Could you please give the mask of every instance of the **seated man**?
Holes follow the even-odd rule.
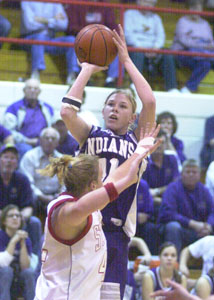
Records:
[[[132,47],[154,49],[160,49],[164,47],[165,41],[165,33],[161,18],[157,14],[150,11],[141,10],[133,9],[129,9],[125,11],[124,18],[124,29],[127,45]],[[140,72],[141,72],[145,69],[149,71],[153,78],[158,67],[160,69],[163,75],[165,83],[165,89],[168,91],[178,92],[177,88],[176,73],[174,59],[172,55],[159,54],[147,52],[148,53],[140,52],[130,52],[130,56],[132,60]],[[155,0],[137,0],[136,3],[142,6],[148,6],[153,7],[157,1]]]
[[[214,221],[214,207],[212,198],[207,188],[200,181],[200,168],[198,162],[192,159],[184,161],[182,170],[181,177],[169,185],[163,195],[163,199],[160,208],[159,215],[160,231],[164,237],[164,241],[169,241],[175,244],[179,253],[184,246],[186,246],[204,236],[210,235],[213,231]]]
[[[16,205],[19,207],[23,220],[23,227],[28,233],[33,245],[33,253],[39,256],[40,248],[40,242],[42,234],[42,228],[40,220],[37,217],[33,216],[33,199],[32,190],[30,186],[30,183],[26,175],[16,170],[18,166],[18,153],[17,149],[14,145],[10,144],[5,144],[0,150],[0,213],[7,205],[11,204]]]
[[[35,79],[29,79],[25,82],[24,93],[24,98],[9,105],[5,113],[3,122],[5,127],[12,132],[17,148],[21,157],[27,151],[38,145],[38,139],[40,135],[42,129],[52,124],[53,108],[49,104],[45,103],[38,99],[38,97],[41,91],[39,81]]]
[[[21,24],[21,36],[27,39],[60,42],[74,43],[76,37],[72,36],[63,36],[55,37],[56,32],[66,31],[68,24],[68,19],[64,9],[63,5],[59,3],[40,2],[34,1],[22,1],[21,4],[22,21]],[[53,55],[65,55],[67,64],[67,75],[66,84],[72,84],[76,77],[76,73],[80,72],[77,62],[77,58],[73,47],[61,47],[46,45],[35,45],[37,44],[31,46],[32,72],[31,77],[39,79],[40,71],[45,70],[45,63],[44,54],[45,52],[49,53]]]
[[[57,130],[51,127],[43,129],[40,135],[40,145],[29,151],[22,157],[20,164],[20,170],[25,174],[26,174],[31,184],[35,200],[36,213],[44,217],[46,216],[46,208],[48,204],[51,200],[55,199],[61,191],[61,187],[56,176],[50,177],[43,176],[39,174],[38,170],[43,168],[50,163],[50,157],[60,157],[63,155],[56,150],[59,142],[60,136]]]

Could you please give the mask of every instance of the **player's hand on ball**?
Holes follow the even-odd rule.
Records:
[[[84,63],[79,63],[79,64],[82,69],[85,68],[91,71],[91,75],[92,74],[102,71],[107,70],[108,68],[107,66],[105,67],[98,66],[93,64],[90,64],[86,62],[82,62]]]

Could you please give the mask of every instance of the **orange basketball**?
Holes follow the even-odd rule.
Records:
[[[112,36],[113,38],[113,31],[106,26],[99,24],[92,24],[83,28],[77,35],[75,41],[75,51],[78,58],[80,62],[86,62],[100,66],[107,66],[113,61],[117,54],[117,48],[113,41]]]

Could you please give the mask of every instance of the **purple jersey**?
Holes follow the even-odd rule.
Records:
[[[154,268],[148,271],[151,275],[153,280],[154,287],[154,291],[163,290],[170,290],[173,288],[169,287],[165,287],[162,282],[161,280],[160,271],[160,267],[155,267],[157,268]],[[173,277],[172,279],[174,281],[175,281]],[[181,275],[180,271],[179,274]]]
[[[81,153],[85,153],[93,155],[97,155],[101,159],[103,166],[103,180],[114,170],[131,156],[136,148],[137,144],[137,139],[132,131],[128,132],[124,135],[116,135],[110,129],[104,130],[99,127],[93,126],[85,143],[81,149]],[[136,220],[136,201],[135,196],[137,184],[134,184],[123,192],[119,196],[117,200],[109,204],[102,210],[103,220],[104,225],[108,225],[103,227],[104,231],[106,230],[111,231],[120,231],[123,229],[129,237],[135,234]]]

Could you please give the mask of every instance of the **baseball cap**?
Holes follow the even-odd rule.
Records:
[[[1,155],[5,152],[9,150],[13,151],[14,152],[18,155],[18,150],[14,144],[6,143],[8,144],[3,145],[0,149],[0,155]]]

